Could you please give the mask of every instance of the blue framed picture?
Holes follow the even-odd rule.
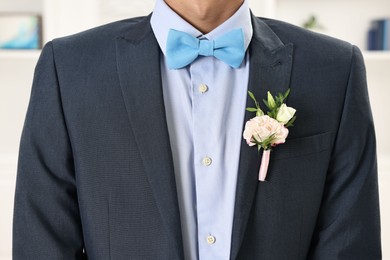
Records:
[[[0,14],[0,49],[39,49],[42,47],[41,18],[39,15],[23,14],[7,14]]]

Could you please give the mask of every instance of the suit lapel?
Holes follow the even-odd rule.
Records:
[[[117,47],[117,62],[119,78],[126,107],[135,138],[143,161],[146,173],[164,224],[168,232],[169,240],[176,245],[179,259],[183,258],[183,254],[179,212],[173,164],[163,98],[160,70],[160,52],[159,47],[150,26],[150,16],[136,24],[131,26],[125,34],[117,39],[116,43]]]
[[[248,89],[255,94],[256,98],[260,101],[266,97],[267,91],[271,91],[274,95],[279,92],[284,93],[289,87],[291,73],[293,48],[292,44],[284,45],[271,29],[262,21],[252,15],[252,24],[254,32],[249,48],[250,56],[250,67],[249,84]],[[237,187],[232,236],[231,253],[231,259],[236,259],[247,227],[247,224],[257,189],[261,197],[261,186],[258,181],[258,172],[260,165],[261,153],[259,154],[256,148],[248,146],[243,139],[241,147]],[[245,117],[245,122],[254,117],[254,113],[246,112]],[[253,106],[253,101],[247,98],[247,107]]]

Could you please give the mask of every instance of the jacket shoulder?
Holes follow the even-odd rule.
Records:
[[[306,54],[319,59],[328,60],[328,59],[335,60],[350,60],[352,55],[353,49],[352,45],[346,41],[323,34],[311,31],[289,23],[277,20],[265,18],[256,18],[260,19],[269,26],[284,44],[292,43],[294,46],[294,52],[300,53],[305,52]]]
[[[337,45],[341,47],[345,47],[349,48],[352,46],[348,42],[331,36],[316,32],[282,21],[273,19],[265,18],[256,18],[261,20],[269,26],[283,41],[305,42],[318,41],[324,44]]]
[[[126,35],[130,32],[136,28],[141,27],[145,32],[145,25],[149,25],[150,16],[142,16],[118,21],[103,25],[84,31],[71,35],[59,38],[52,40],[54,50],[71,49],[82,49],[86,48],[91,49],[96,49],[100,47],[104,48],[116,41],[114,40],[122,35]]]

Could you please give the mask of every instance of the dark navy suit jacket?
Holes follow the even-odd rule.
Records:
[[[114,23],[71,36],[54,40],[45,46],[36,68],[31,97],[21,142],[15,202],[13,245],[14,259],[183,259],[180,219],[172,158],[163,100],[160,71],[160,50],[150,26],[150,17],[143,17]],[[240,158],[230,259],[265,259],[269,260],[320,259],[381,259],[375,137],[367,90],[363,58],[359,50],[350,44],[304,30],[282,22],[252,17],[254,33],[250,48],[250,70],[249,89],[259,98],[265,98],[268,90],[274,93],[292,90],[287,104],[297,109],[298,118],[285,144],[276,147],[272,153],[267,182],[258,182],[257,177],[261,155],[243,140]],[[245,122],[253,114],[247,112]]]

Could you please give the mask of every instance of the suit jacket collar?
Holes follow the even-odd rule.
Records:
[[[138,148],[143,159],[145,170],[155,197],[156,203],[169,237],[178,249],[178,258],[183,259],[183,248],[181,234],[179,210],[173,164],[163,98],[160,68],[160,53],[159,46],[150,26],[150,15],[129,27],[127,32],[117,38],[117,57],[118,73],[125,103],[133,133],[137,140]],[[258,99],[265,98],[268,90],[274,93],[286,91],[289,87],[292,63],[292,44],[285,45],[265,22],[252,15],[253,35],[249,48],[250,56],[250,72],[248,89],[253,92]],[[235,259],[238,254],[245,232],[256,192],[261,196],[261,185],[267,185],[267,183],[258,183],[257,176],[261,157],[255,148],[247,146],[243,139],[241,148],[235,206],[231,250],[231,259]],[[252,117],[252,113],[247,112],[243,124]],[[252,105],[249,97],[246,104]]]

